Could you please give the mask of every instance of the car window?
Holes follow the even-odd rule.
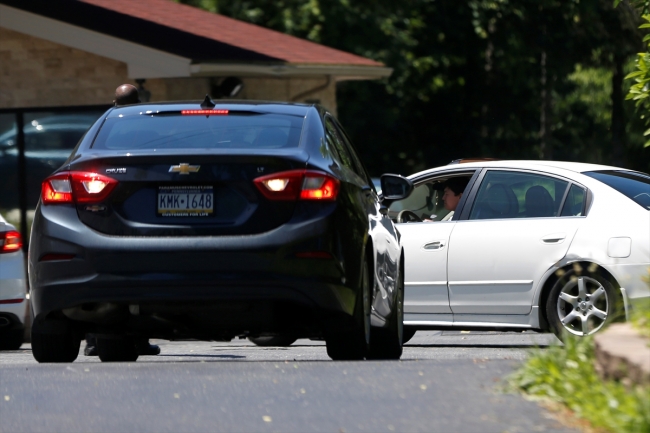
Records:
[[[207,116],[189,115],[169,115],[151,116],[139,115],[107,119],[100,131],[92,147],[96,149],[168,149],[203,148],[241,148],[272,149],[298,146],[303,125],[304,117],[290,115],[265,113],[267,114],[243,115],[236,114]]]
[[[650,176],[646,174],[632,172],[611,170],[609,171],[603,171],[585,172],[584,174],[602,182],[628,197],[644,208],[650,211]]]
[[[433,183],[426,182],[415,186],[411,194],[405,199],[396,201],[390,204],[389,209],[389,215],[392,219],[396,218],[400,211],[404,210],[408,210],[415,213],[420,219],[430,218],[434,211],[436,202],[438,197],[438,191],[433,187]]]
[[[568,182],[552,177],[523,172],[489,170],[485,176],[481,184],[472,208],[469,219],[520,218],[554,217],[558,215],[561,203],[568,186]]]
[[[577,185],[573,184],[570,189],[562,209],[561,216],[582,216],[584,211],[586,195],[586,191],[581,187]]]
[[[444,177],[439,177],[416,184],[412,193],[405,199],[392,202],[389,207],[389,217],[396,219],[400,212],[406,210],[415,213],[420,219],[430,221],[439,221],[444,219],[451,212],[445,208],[442,198],[444,193],[445,183],[451,176],[448,175]],[[473,173],[453,176],[456,178],[465,178],[468,182]]]
[[[351,141],[345,132],[340,124],[334,118],[333,120],[335,125],[343,144],[351,157],[355,172],[362,178],[368,182],[368,184],[373,186],[367,173]]]
[[[326,139],[328,143],[329,147],[333,148],[338,156],[339,162],[346,167],[355,172],[357,172],[352,157],[347,149],[339,132],[331,118],[329,116],[325,118]]]

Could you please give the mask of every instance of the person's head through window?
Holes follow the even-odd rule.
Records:
[[[455,177],[447,180],[444,184],[444,190],[442,198],[444,205],[445,209],[451,211],[455,211],[457,206],[468,183],[469,179],[464,177]]]
[[[115,97],[114,101],[115,106],[120,106],[133,104],[141,102],[139,98],[138,89],[134,86],[130,84],[124,84],[117,87],[115,91]]]

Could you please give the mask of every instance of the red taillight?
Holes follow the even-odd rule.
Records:
[[[19,232],[12,230],[0,234],[0,253],[8,253],[15,252],[21,249],[23,244],[22,238]]]
[[[21,303],[26,299],[22,298],[18,298],[14,299],[10,299],[0,300],[0,304],[16,304]]]
[[[97,203],[103,201],[110,193],[117,184],[117,181],[106,176],[95,173],[81,172],[70,172],[72,183],[73,197],[77,203]]]
[[[49,253],[51,254],[46,254],[42,256],[39,260],[39,262],[50,261],[72,260],[75,256],[74,254],[67,254]]]
[[[300,197],[302,200],[335,200],[338,193],[340,183],[337,179],[323,173],[306,172]]]
[[[103,201],[110,193],[117,184],[116,180],[97,173],[72,171],[59,173],[47,178],[42,185],[42,193],[41,197],[44,204],[67,203],[97,203]]]
[[[273,200],[296,200],[300,193],[304,176],[305,170],[293,170],[273,174],[257,178],[254,182],[257,187],[266,198]]]
[[[213,115],[227,115],[229,114],[229,110],[221,109],[198,109],[196,110],[182,110],[181,113],[183,115],[208,115],[206,116]]]
[[[325,173],[321,172],[301,169],[276,173],[258,178],[253,181],[264,196],[272,200],[323,200],[330,201],[335,200],[338,194],[340,184],[339,180]]]
[[[299,258],[318,259],[329,259],[333,258],[331,254],[329,252],[323,251],[309,251],[307,252],[300,252],[295,254],[295,257]]]
[[[54,175],[46,179],[42,184],[42,192],[41,197],[44,204],[57,203],[73,203],[72,192],[69,173],[65,172]]]

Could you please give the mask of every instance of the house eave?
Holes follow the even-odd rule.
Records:
[[[191,76],[217,76],[234,75],[242,77],[275,77],[279,78],[319,76],[332,76],[336,81],[380,79],[391,76],[393,69],[385,66],[375,66],[308,64],[265,64],[217,63],[203,62],[190,65]]]
[[[0,27],[91,53],[108,58],[126,63],[129,78],[137,78],[190,77],[190,59],[151,48],[73,25],[12,7],[0,4]]]
[[[380,79],[391,75],[392,69],[379,64],[373,65],[329,64],[307,64],[272,62],[254,62],[244,63],[240,61],[202,61],[184,57],[72,24],[0,3],[0,27],[118,61],[126,64],[128,77],[133,79],[142,78],[208,77],[215,76],[264,77],[291,78],[291,77],[330,76],[334,81]]]

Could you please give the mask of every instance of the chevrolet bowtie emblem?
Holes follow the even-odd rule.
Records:
[[[182,175],[186,175],[190,173],[194,173],[199,171],[200,167],[200,165],[191,165],[187,163],[180,163],[179,165],[173,166],[170,167],[169,172],[174,173],[179,173]]]

